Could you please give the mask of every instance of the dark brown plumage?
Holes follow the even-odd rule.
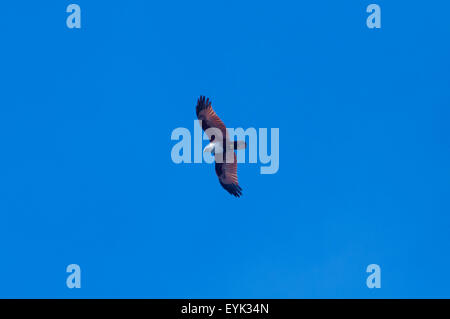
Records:
[[[226,127],[221,119],[216,114],[211,105],[211,101],[203,96],[200,96],[197,102],[196,111],[197,117],[201,124],[202,128],[206,133],[210,139],[210,142],[218,145],[222,147],[223,153],[215,153],[215,171],[220,183],[223,188],[236,197],[240,197],[242,194],[242,189],[238,183],[237,170],[237,162],[236,155],[234,151],[237,147],[237,142],[230,142]],[[217,139],[215,135],[210,132],[209,128],[215,128],[220,130],[222,137],[221,141]]]

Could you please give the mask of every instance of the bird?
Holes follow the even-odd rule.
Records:
[[[230,141],[227,129],[222,120],[217,115],[212,107],[211,100],[204,96],[200,96],[197,101],[196,110],[196,114],[203,131],[208,135],[210,142],[204,149],[204,152],[209,152],[214,156],[215,162],[215,172],[219,180],[221,186],[232,195],[238,198],[242,195],[242,189],[238,182],[237,169],[237,163],[235,150],[240,149],[245,149],[246,145],[245,141]]]

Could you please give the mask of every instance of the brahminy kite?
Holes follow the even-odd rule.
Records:
[[[220,183],[223,188],[236,197],[240,197],[242,194],[242,189],[238,183],[236,155],[234,151],[238,149],[245,149],[246,145],[245,141],[230,141],[226,127],[221,119],[216,114],[211,105],[211,101],[202,96],[197,100],[196,111],[197,117],[203,129],[210,139],[210,143],[205,147],[204,152],[209,152],[214,156],[215,162],[215,171]]]

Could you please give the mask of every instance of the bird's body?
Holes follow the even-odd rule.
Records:
[[[209,152],[215,157],[215,171],[220,183],[223,188],[236,197],[240,197],[242,194],[242,189],[238,183],[237,170],[237,160],[234,150],[238,149],[242,149],[246,147],[245,141],[230,141],[226,127],[220,118],[216,114],[212,108],[210,100],[205,98],[204,96],[200,96],[197,102],[196,111],[197,115],[203,129],[210,139],[210,143],[205,147],[204,151]]]

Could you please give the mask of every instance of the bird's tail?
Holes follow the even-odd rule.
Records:
[[[246,142],[244,141],[234,141],[234,150],[238,150],[245,149],[247,146]]]

